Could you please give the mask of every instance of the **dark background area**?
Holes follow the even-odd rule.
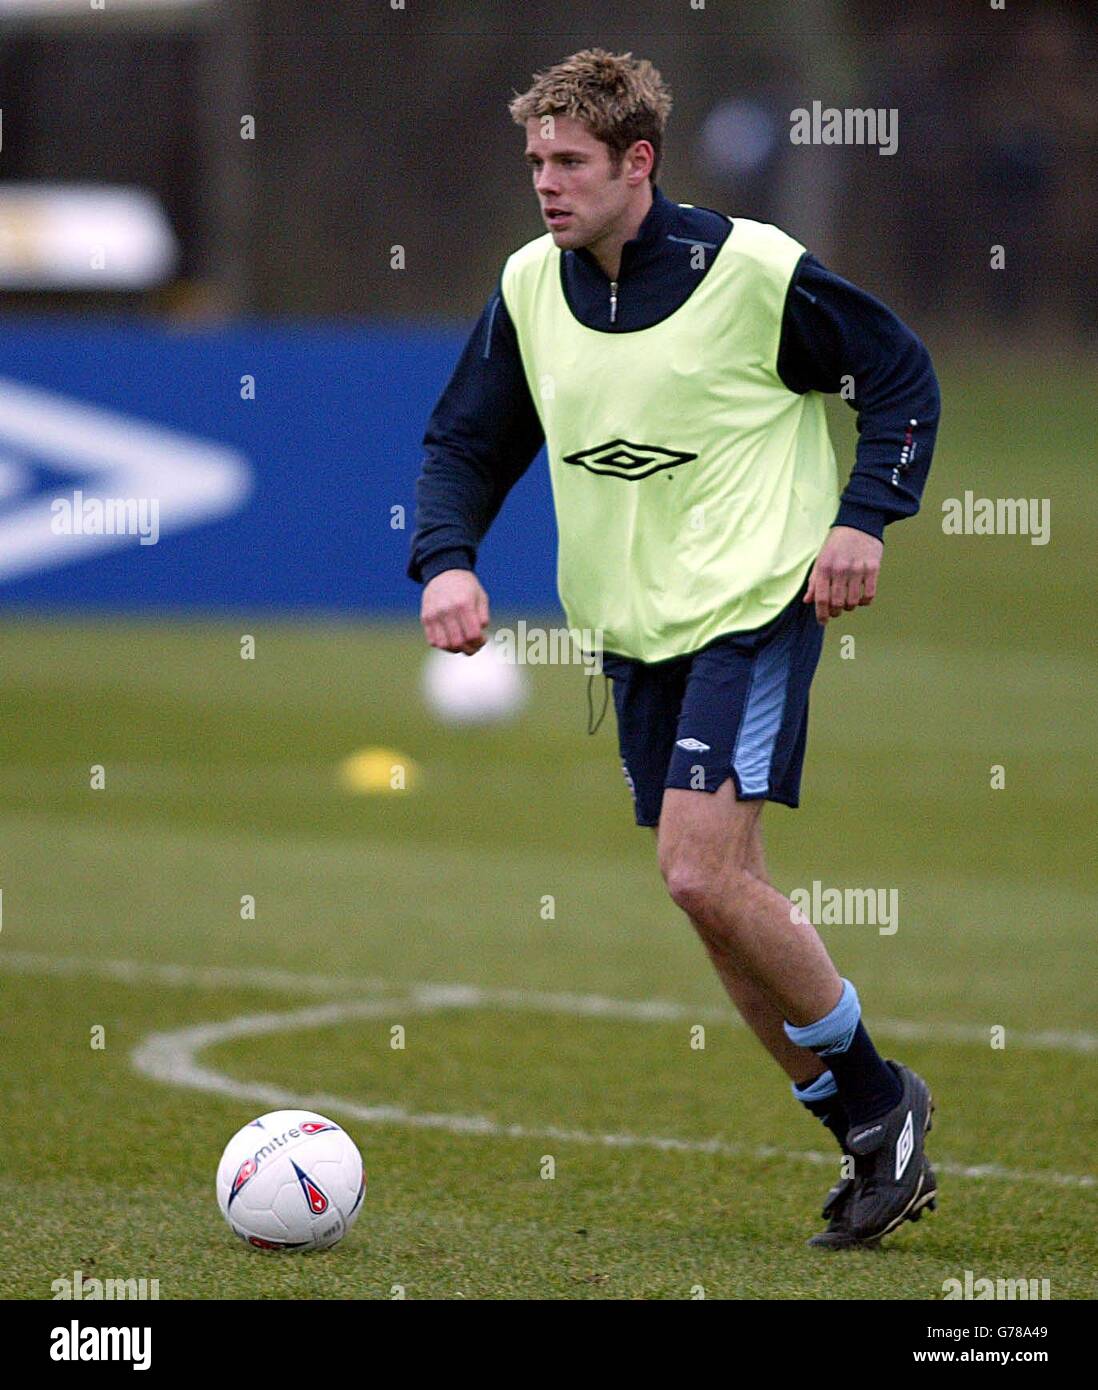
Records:
[[[5,295],[8,308],[132,308],[213,320],[242,314],[465,319],[479,310],[510,250],[542,232],[506,102],[540,67],[594,43],[652,58],[675,95],[660,183],[670,197],[781,224],[839,271],[874,289],[903,313],[963,333],[1090,339],[1098,328],[1098,10],[1088,4],[884,4],[874,0],[760,4],[616,3],[543,7],[417,0],[405,10],[348,0],[230,0],[153,13],[60,15],[52,22],[0,23],[0,100],[5,118],[0,181],[83,180],[137,184],[156,191],[183,245],[177,280],[143,295]],[[897,108],[900,145],[892,157],[869,147],[792,145],[789,113],[816,100],[826,105]],[[1005,247],[1006,273],[989,269],[993,245]],[[240,119],[255,116],[255,140],[240,138]],[[390,268],[393,246],[404,247],[405,269]]]

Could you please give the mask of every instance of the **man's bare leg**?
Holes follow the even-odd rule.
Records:
[[[862,1022],[858,996],[852,984],[840,979],[814,927],[771,885],[751,871],[753,840],[761,808],[760,801],[737,801],[733,781],[727,778],[715,793],[669,788],[664,790],[658,836],[659,865],[673,900],[686,912],[726,975],[742,976],[760,988],[764,999],[747,998],[748,1020],[792,1079],[800,1084],[823,1074],[818,1064],[800,1072],[799,1049],[806,1049],[825,1062],[851,1129],[871,1122],[899,1105],[904,1086],[899,1072],[880,1056]],[[784,1034],[795,1051],[777,1051],[781,1044],[767,1000],[780,1012]],[[879,1128],[855,1136],[868,1138],[881,1132]]]
[[[822,1094],[807,1096],[795,1085],[794,1093],[826,1126],[856,1162],[851,1181],[835,1185],[824,1208],[830,1224],[809,1243],[834,1249],[874,1243],[936,1203],[936,1183],[923,1147],[933,1105],[928,1086],[912,1070],[883,1060],[862,1023],[858,996],[851,982],[841,980],[813,926],[766,881],[758,825],[761,802],[736,800],[733,780],[727,778],[715,793],[665,788],[657,839],[660,869],[673,900],[686,912],[705,943],[729,993],[756,1034],[795,1083],[822,1075],[821,1059],[830,1075]],[[802,1071],[802,1051],[814,1058]]]
[[[708,946],[711,941],[729,973],[756,982],[784,1019],[799,1027],[826,1016],[840,1000],[843,985],[814,927],[793,911],[790,901],[750,869],[761,801],[737,801],[730,778],[714,794],[670,788],[664,791],[658,835],[659,866],[673,900],[686,912]]]
[[[767,989],[741,967],[737,959],[715,935],[694,924],[728,995],[747,1024],[767,1050],[792,1080],[801,1084],[822,1074],[826,1067],[815,1054],[792,1043],[784,1031],[782,1012]],[[760,808],[760,813],[752,820],[746,845],[744,867],[756,880],[768,885],[761,826],[761,807],[760,803],[749,803]],[[654,832],[658,837],[658,827],[653,827]]]

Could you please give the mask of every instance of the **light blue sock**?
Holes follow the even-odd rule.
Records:
[[[822,1101],[838,1094],[838,1087],[830,1070],[824,1072],[807,1086],[802,1089],[795,1081],[790,1084],[795,1099],[805,1104],[816,1101]]]
[[[860,1004],[856,989],[849,980],[844,979],[842,996],[832,1010],[822,1018],[808,1025],[796,1026],[784,1021],[784,1031],[794,1044],[813,1051],[821,1057],[845,1052],[849,1047],[860,1020]]]

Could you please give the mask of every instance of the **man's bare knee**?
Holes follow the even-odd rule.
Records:
[[[661,868],[669,894],[674,902],[702,928],[714,920],[724,921],[736,916],[740,907],[746,904],[754,879],[746,868],[728,864],[715,868],[709,860],[693,858],[687,855],[673,860]]]
[[[726,910],[738,901],[750,885],[751,867],[761,859],[758,829],[759,804],[737,802],[731,778],[713,793],[668,788],[664,795],[658,835],[658,858],[661,872],[673,901],[692,917],[708,918],[718,903]]]

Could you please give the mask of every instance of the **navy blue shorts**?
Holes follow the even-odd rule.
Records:
[[[810,685],[818,663],[824,632],[812,604],[803,604],[804,584],[794,599],[772,622],[752,631],[724,635],[693,654],[653,664],[604,652],[603,671],[612,681],[623,772],[634,798],[636,824],[657,826],[665,787],[715,792],[731,775],[738,800],[765,799],[797,808],[806,740]]]

